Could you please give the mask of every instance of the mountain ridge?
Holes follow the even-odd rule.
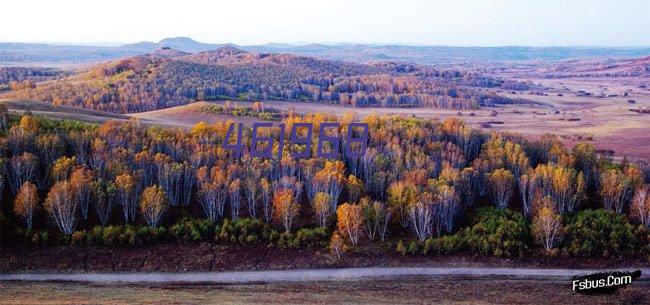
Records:
[[[433,46],[415,46],[392,44],[379,45],[361,44],[339,44],[331,45],[314,43],[297,45],[281,43],[272,43],[256,45],[214,44],[200,42],[188,37],[170,37],[157,42],[145,41],[115,46],[59,45],[36,43],[12,43],[0,42],[0,65],[25,62],[46,63],[85,62],[98,62],[145,54],[166,47],[185,52],[194,53],[216,49],[223,46],[232,46],[249,52],[262,53],[286,53],[360,63],[388,60],[430,65],[450,65],[466,62],[536,61],[563,60],[579,58],[621,58],[642,57],[650,55],[650,47],[537,47],[515,46],[483,47]]]

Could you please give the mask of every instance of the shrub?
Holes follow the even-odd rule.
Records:
[[[430,238],[425,241],[422,247],[422,253],[426,255],[429,254],[455,254],[464,251],[467,247],[466,241],[462,232],[458,234],[448,235],[436,238]]]
[[[406,250],[409,254],[414,255],[418,252],[419,246],[419,245],[416,241],[412,241],[407,245]]]
[[[269,242],[272,238],[272,237],[277,235],[277,232],[269,225],[258,219],[248,218],[240,218],[233,221],[225,218],[221,226],[217,226],[216,231],[215,240],[222,241],[240,243],[256,243],[264,240]]]
[[[295,233],[286,233],[280,234],[277,244],[278,247],[295,248],[309,248],[313,249],[320,248],[325,248],[327,245],[330,237],[328,233],[326,228],[319,227],[317,228],[303,228],[299,230]]]
[[[473,252],[483,254],[489,254],[497,256],[517,256],[521,257],[529,248],[530,236],[528,226],[523,216],[519,213],[507,209],[485,208],[481,208],[476,211],[472,226],[459,233],[465,241],[468,249]],[[446,246],[456,246],[458,241],[454,240],[452,244]]]
[[[568,220],[567,224],[564,229],[566,238],[564,249],[573,255],[580,256],[619,256],[632,254],[636,252],[637,245],[633,226],[629,224],[625,217],[619,215],[612,211],[608,211],[601,209],[596,210],[586,210],[579,212]]]
[[[18,226],[13,233],[12,238],[19,241],[29,243],[36,245],[46,245],[50,242],[49,233],[46,231],[39,231],[31,229],[25,229]]]
[[[162,228],[151,228],[144,226],[137,227],[128,225],[122,226],[108,226],[106,227],[96,226],[89,231],[77,231],[73,233],[72,239],[72,243],[80,245],[82,244],[96,246],[133,246],[145,244],[150,244],[166,240],[166,229]]]
[[[210,219],[201,219],[183,218],[182,220],[172,226],[169,231],[171,236],[178,241],[205,241],[212,240],[214,235],[215,227],[213,221]]]

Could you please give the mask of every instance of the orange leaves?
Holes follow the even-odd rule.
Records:
[[[364,219],[363,210],[361,206],[347,203],[344,203],[338,207],[337,212],[337,225],[338,231],[347,236],[352,244],[352,245],[356,245],[358,243],[361,233],[363,229]]]
[[[32,229],[32,219],[33,213],[37,206],[38,202],[38,195],[36,186],[30,182],[25,182],[21,187],[18,193],[14,202],[14,207],[13,209],[15,214],[20,216],[25,222],[28,229]]]
[[[286,232],[289,233],[291,230],[294,221],[300,210],[300,205],[295,202],[295,199],[292,191],[288,189],[281,189],[275,192],[273,199],[273,213],[275,221],[282,224]]]

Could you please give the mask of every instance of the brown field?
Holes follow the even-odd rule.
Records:
[[[100,123],[109,120],[130,120],[128,116],[93,110],[66,106],[53,106],[51,103],[35,101],[27,101],[11,99],[0,99],[0,103],[6,106],[10,113],[23,114],[27,112],[52,118],[59,119],[70,119],[93,123]]]
[[[650,282],[637,282],[610,295],[585,295],[572,292],[569,281],[497,278],[447,277],[417,277],[397,280],[383,280],[303,283],[237,285],[145,285],[122,285],[67,283],[26,283],[20,282],[0,283],[0,304],[12,305],[27,304],[189,304],[450,304],[645,304],[650,300]]]

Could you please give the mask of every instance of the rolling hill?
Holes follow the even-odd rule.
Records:
[[[415,107],[424,106],[457,109],[474,109],[481,106],[500,104],[523,103],[527,101],[507,98],[470,86],[483,87],[497,87],[502,85],[503,81],[468,72],[453,70],[440,70],[432,67],[394,62],[379,62],[367,64],[350,63],[289,54],[252,53],[230,46],[224,46],[217,49],[192,54],[165,47],[155,52],[96,65],[76,75],[54,82],[48,82],[13,92],[12,97],[23,99],[46,101],[56,105],[65,105],[118,113],[141,112],[178,106],[201,100],[213,100],[270,101],[274,100],[311,102],[361,107]]]

